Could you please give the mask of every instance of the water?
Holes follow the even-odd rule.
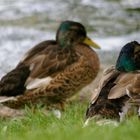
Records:
[[[98,43],[102,47],[102,51],[106,52],[106,61],[112,59],[109,53],[113,51],[119,52],[118,50],[125,44],[130,41],[136,40],[140,42],[140,0],[70,0],[72,1],[64,0],[55,0],[51,1],[47,0],[1,0],[0,3],[0,77],[10,70],[15,67],[22,57],[25,52],[32,47],[38,43],[44,40],[51,39],[55,39],[55,33],[57,28],[61,21],[69,19],[70,20],[75,20],[81,22],[86,26],[89,36]],[[100,50],[99,54],[102,62],[104,59]],[[114,53],[115,57],[112,58],[117,58],[117,53]]]

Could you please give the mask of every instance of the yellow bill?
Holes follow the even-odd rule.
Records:
[[[83,43],[84,43],[97,49],[100,49],[101,47],[90,39],[91,38],[87,37],[86,38]]]

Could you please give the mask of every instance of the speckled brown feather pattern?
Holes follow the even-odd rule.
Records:
[[[30,72],[28,76],[22,81],[21,87],[24,87],[21,94],[19,93],[12,98],[7,98],[6,102],[2,98],[1,103],[5,102],[4,104],[14,108],[18,108],[25,105],[30,103],[35,105],[38,103],[42,103],[48,105],[53,104],[60,104],[62,107],[64,102],[82,88],[84,87],[94,80],[99,70],[99,60],[97,55],[94,50],[93,50],[88,46],[94,46],[92,47],[100,49],[100,46],[91,40],[87,35],[86,30],[83,25],[77,22],[71,21],[63,21],[60,25],[56,33],[56,40],[51,40],[40,43],[27,52],[24,57],[17,66],[23,65],[28,68]],[[23,79],[19,72],[19,75],[16,75],[15,79]],[[8,100],[14,99],[12,102]],[[1,95],[5,97],[5,94]],[[11,94],[7,92],[10,95]],[[8,74],[7,77],[8,79]]]
[[[99,60],[97,55],[90,47],[83,44],[77,46],[75,51],[79,59],[74,63],[70,65],[67,65],[66,69],[59,73],[55,76],[53,78],[49,85],[38,88],[38,89],[26,91],[25,94],[17,97],[17,101],[13,101],[8,103],[9,106],[12,107],[19,107],[30,102],[33,104],[41,101],[42,102],[46,103],[44,104],[49,104],[50,102],[57,103],[61,103],[65,102],[65,100],[73,95],[79,90],[88,84],[93,81],[97,74],[99,70]],[[82,48],[82,49],[79,48],[83,47]]]
[[[56,75],[56,73],[62,70],[68,65],[72,64],[73,63],[77,60],[77,57],[75,53],[72,49],[68,49],[66,48],[64,49],[57,46],[59,45],[55,43],[55,41],[45,41],[43,42],[32,49],[30,52],[26,54],[28,56],[21,62],[28,66],[33,65],[32,74],[31,72],[30,77],[35,78],[43,78],[48,76],[52,76]],[[46,48],[45,46],[46,43]],[[37,52],[37,56],[36,54]]]

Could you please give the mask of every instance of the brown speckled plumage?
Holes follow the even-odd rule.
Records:
[[[32,90],[26,90],[24,94],[25,95],[18,96],[17,98],[18,100],[8,104],[11,106],[12,107],[19,107],[25,105],[23,104],[31,103],[33,104],[37,102],[43,102],[47,104],[56,103],[63,103],[65,100],[73,95],[82,88],[88,84],[93,81],[93,80],[96,76],[99,70],[99,60],[96,53],[90,48],[87,46],[83,44],[82,44],[78,46],[77,47],[77,52],[79,56],[79,60],[74,63],[66,67],[66,69],[59,73],[57,73],[56,77],[55,75],[49,85],[42,86],[36,89]],[[78,53],[79,48],[80,48],[82,47],[84,48],[82,52],[82,48]]]
[[[22,64],[26,66],[30,70],[30,74],[24,82],[26,87],[26,89],[23,94],[15,97],[16,101],[8,101],[4,104],[9,106],[13,108],[18,108],[27,104],[36,104],[40,102],[48,105],[53,104],[60,104],[62,108],[64,102],[68,98],[74,95],[78,91],[85,86],[92,82],[96,76],[99,70],[99,59],[95,51],[88,46],[87,43],[83,43],[86,37],[86,32],[84,28],[81,24],[67,21],[63,23],[66,24],[61,30],[61,26],[57,33],[56,41],[45,41],[36,46],[28,52],[26,54],[17,67]],[[41,79],[47,77],[51,78],[49,84],[44,84],[44,83],[36,88],[27,88],[28,85],[37,79]],[[65,45],[62,43],[64,38]],[[62,40],[58,41],[59,37]],[[62,34],[61,32],[62,29]]]

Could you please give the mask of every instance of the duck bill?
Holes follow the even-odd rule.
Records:
[[[102,48],[88,37],[87,36],[83,43],[87,44],[88,45],[93,47],[94,48],[98,49]]]

